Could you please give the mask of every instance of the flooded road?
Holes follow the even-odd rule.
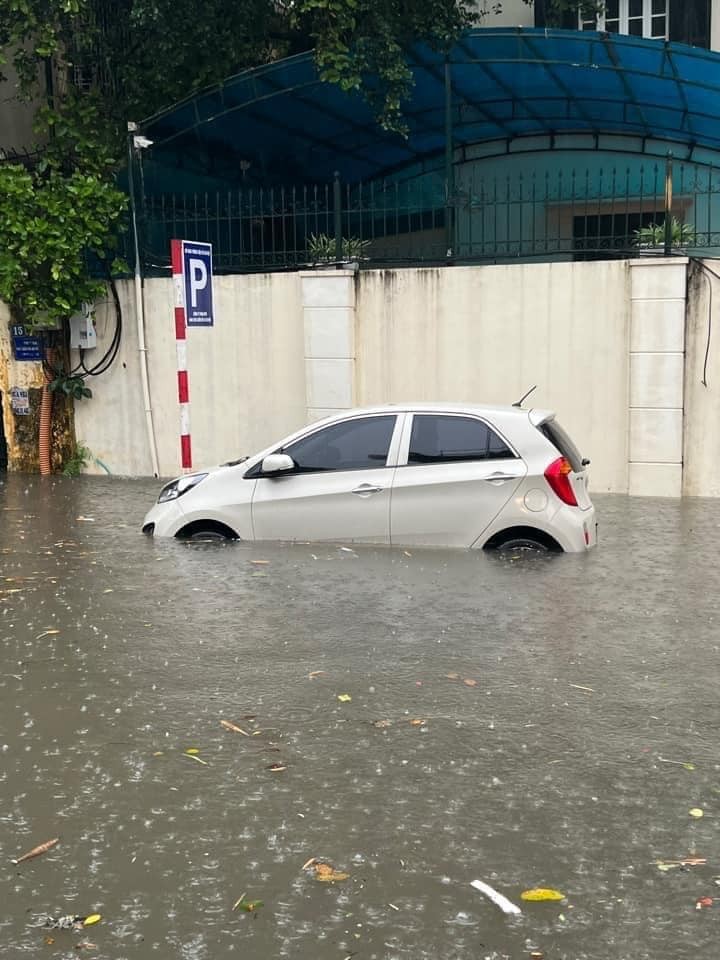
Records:
[[[482,554],[302,546],[186,544],[146,539],[139,524],[159,484],[92,478],[42,480],[10,475],[0,488],[0,957],[215,960],[235,956],[250,960],[462,960],[526,958],[536,949],[548,960],[715,960],[720,902],[696,910],[698,898],[720,896],[719,655],[718,624],[720,503],[597,498],[601,543],[592,555],[513,560]],[[102,914],[101,923],[78,932],[40,929],[44,916]],[[506,916],[469,885],[482,879],[523,907],[520,917]],[[522,890],[555,887],[567,897],[561,902],[522,903]],[[319,858],[350,877],[335,883],[319,882],[309,859]],[[61,843],[44,855],[15,867],[9,860],[55,836]],[[688,867],[662,863],[694,856],[708,861]]]

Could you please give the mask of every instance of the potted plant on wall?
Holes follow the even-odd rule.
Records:
[[[656,254],[663,254],[665,249],[666,233],[665,223],[652,223],[635,231],[633,245],[646,252]],[[674,251],[679,252],[690,246],[694,245],[696,241],[694,225],[679,221],[674,215],[671,220],[671,244]]]
[[[310,234],[308,242],[308,252],[313,266],[339,263],[357,270],[360,260],[368,260],[367,252],[370,246],[371,241],[352,236],[348,238],[342,238],[341,256],[339,260],[336,255],[336,239],[322,233],[318,235]]]

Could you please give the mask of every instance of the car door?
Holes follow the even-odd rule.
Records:
[[[255,540],[360,541],[389,543],[390,494],[399,437],[398,414],[354,417],[322,427],[282,449],[295,461],[296,467],[290,473],[268,477],[258,476],[252,503],[252,519]]]
[[[469,547],[504,507],[520,484],[527,471],[525,463],[490,425],[479,417],[448,413],[416,413],[407,421],[399,456],[399,464],[393,481],[391,513],[391,542],[395,544],[440,545]]]

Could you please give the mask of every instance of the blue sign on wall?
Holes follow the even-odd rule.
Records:
[[[31,361],[36,362],[41,361],[43,356],[41,340],[39,336],[26,335],[25,328],[21,325],[12,325],[12,331],[13,353],[16,361]]]
[[[183,271],[185,292],[186,326],[214,326],[214,312],[212,282],[212,244],[183,241]]]

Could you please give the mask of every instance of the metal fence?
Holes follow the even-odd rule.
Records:
[[[145,268],[153,273],[167,268],[171,237],[212,242],[217,272],[273,271],[333,262],[356,261],[362,266],[491,262],[543,259],[584,260],[639,256],[651,252],[696,252],[714,256],[720,252],[720,170],[706,166],[658,162],[618,169],[597,166],[581,170],[535,169],[531,173],[487,175],[479,166],[459,167],[450,189],[438,173],[411,180],[347,184],[339,182],[315,186],[262,188],[145,197],[140,206],[141,247]]]

